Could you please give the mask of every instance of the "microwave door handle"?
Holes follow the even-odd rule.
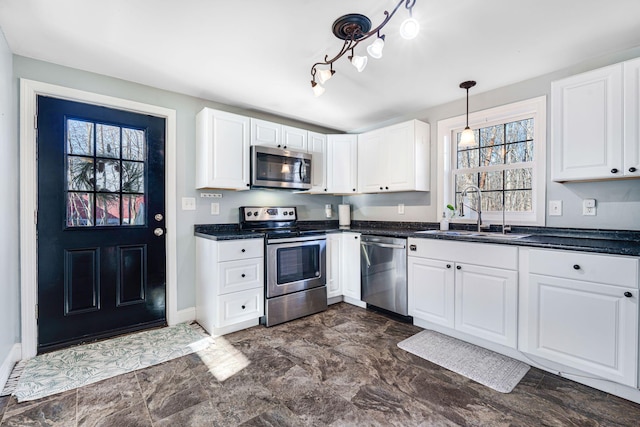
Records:
[[[300,164],[299,173],[300,181],[303,182],[306,176],[306,172],[307,168],[306,166],[306,162],[303,160]]]

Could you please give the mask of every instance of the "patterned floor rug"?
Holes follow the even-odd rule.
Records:
[[[398,347],[418,356],[464,376],[502,393],[510,393],[528,371],[531,366],[511,358],[457,339],[429,330],[424,330],[413,336],[398,343]]]
[[[19,402],[37,399],[100,381],[112,377],[154,365],[201,350],[209,346],[213,341],[199,325],[179,324],[179,325],[135,333],[106,340],[78,346],[40,355],[26,361],[13,394]]]

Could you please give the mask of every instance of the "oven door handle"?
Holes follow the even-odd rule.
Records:
[[[267,244],[291,243],[299,242],[322,241],[326,240],[326,236],[322,235],[320,236],[314,235],[312,236],[305,236],[286,238],[282,238],[268,239]]]
[[[401,244],[392,244],[373,242],[367,242],[361,241],[361,245],[366,246],[373,246],[385,248],[396,249],[405,249],[406,246]]]

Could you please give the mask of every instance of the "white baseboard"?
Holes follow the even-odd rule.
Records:
[[[196,311],[195,307],[191,307],[183,310],[178,310],[175,317],[175,323],[173,322],[168,326],[172,326],[176,324],[190,322],[195,321],[196,317]]]
[[[17,362],[21,360],[22,352],[20,343],[15,343],[12,347],[10,351],[7,355],[5,359],[0,366],[0,391],[2,391],[9,377],[14,366]]]

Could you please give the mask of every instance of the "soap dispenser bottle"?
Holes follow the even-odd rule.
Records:
[[[449,230],[449,220],[446,215],[446,213],[447,212],[443,211],[442,218],[440,222],[440,230],[445,231]]]

